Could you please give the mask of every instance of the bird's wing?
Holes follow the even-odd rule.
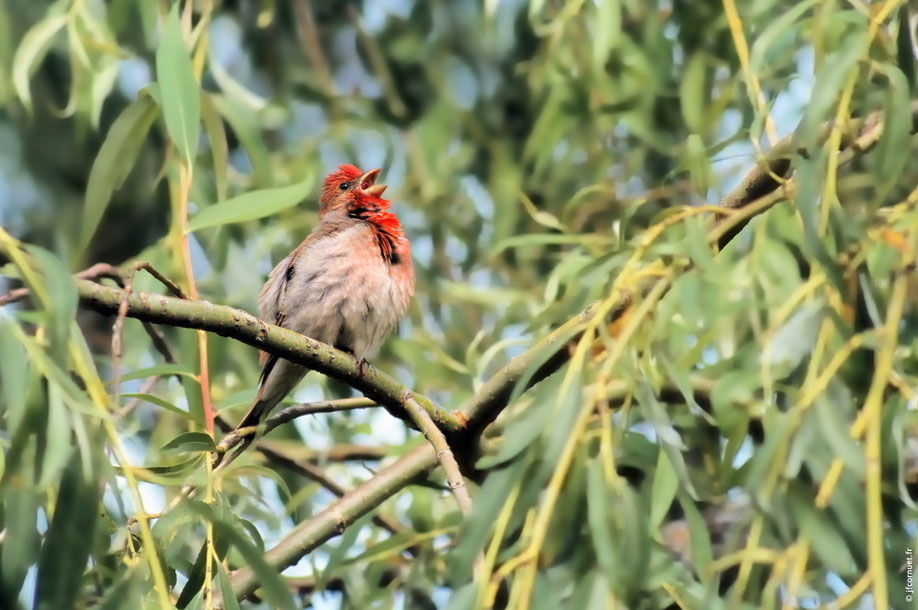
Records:
[[[266,322],[284,327],[287,316],[287,302],[286,295],[289,284],[296,272],[297,263],[316,243],[329,235],[328,231],[314,231],[293,251],[272,269],[258,299],[259,317]],[[259,360],[263,365],[261,381],[267,378],[276,361],[277,357],[262,351],[259,356]]]

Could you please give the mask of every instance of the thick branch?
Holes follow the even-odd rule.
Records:
[[[373,477],[350,491],[339,500],[320,513],[295,527],[283,540],[265,554],[265,559],[268,564],[280,570],[294,564],[307,553],[343,531],[361,517],[406,486],[427,476],[439,463],[432,447],[425,443],[381,470]],[[238,598],[257,589],[258,583],[252,569],[242,568],[231,575],[231,585]]]
[[[339,498],[345,495],[346,490],[339,485],[319,468],[308,462],[298,461],[285,454],[266,446],[260,446],[256,449],[268,459],[274,463],[283,466],[304,477],[317,483]],[[380,527],[387,530],[393,535],[401,533],[402,529],[400,525],[382,515],[375,515],[372,520]]]

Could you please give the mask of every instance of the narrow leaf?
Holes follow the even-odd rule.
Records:
[[[46,16],[27,32],[20,43],[13,59],[11,74],[15,91],[25,107],[31,112],[32,108],[29,80],[47,53],[57,33],[66,25],[67,19],[66,15],[60,14]]]
[[[178,375],[182,376],[195,377],[196,375],[187,365],[179,364],[168,364],[164,365],[159,365],[135,370],[121,376],[120,381],[123,382],[136,379],[142,379],[148,377],[162,375]],[[106,382],[111,384],[113,379]]]
[[[658,458],[653,480],[651,497],[650,518],[649,524],[651,532],[656,531],[659,527],[669,510],[678,490],[678,478],[674,469],[665,452],[661,450],[658,454]]]
[[[132,169],[154,119],[159,111],[153,98],[142,94],[139,99],[130,104],[113,123],[93,163],[88,180],[84,206],[78,251],[82,252],[95,232],[113,194],[124,182]]]
[[[190,167],[197,153],[200,113],[200,88],[194,76],[192,65],[183,37],[178,14],[179,4],[175,2],[168,17],[156,55],[156,73],[159,86],[164,116],[167,130],[179,153]]]
[[[210,452],[216,450],[216,446],[211,436],[202,432],[187,432],[180,435],[161,448],[163,452],[179,453],[184,452]]]
[[[224,201],[227,197],[227,168],[229,164],[228,155],[228,144],[223,121],[210,93],[202,91],[201,102],[202,118],[213,162],[215,186],[218,201]]]
[[[830,56],[817,73],[812,97],[806,107],[799,132],[801,145],[809,150],[814,144],[821,125],[827,119],[830,112],[836,103],[846,79],[858,60],[862,57],[865,46],[864,41],[865,33],[858,32],[848,35],[844,42],[839,45],[839,50]]]
[[[694,52],[687,62],[679,88],[680,106],[684,120],[689,129],[698,134],[705,133],[704,119],[705,108],[707,103],[706,64],[703,52]]]
[[[302,200],[311,189],[313,181],[311,176],[304,181],[285,187],[264,189],[250,192],[204,209],[189,222],[189,231],[195,231],[205,228],[247,221],[268,216],[295,205]]]
[[[34,608],[51,610],[76,607],[94,536],[94,532],[99,511],[97,505],[101,495],[99,486],[92,480],[87,480],[80,460],[73,460],[65,472],[60,488],[53,518],[47,533],[39,562]]]
[[[884,66],[883,71],[888,79],[889,87],[884,106],[884,126],[881,138],[877,146],[876,159],[877,189],[882,193],[888,192],[896,183],[911,156],[907,153],[912,123],[909,107],[910,101],[909,92],[910,88],[905,73],[893,66]]]

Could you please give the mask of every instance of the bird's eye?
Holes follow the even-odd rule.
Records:
[[[349,182],[343,182],[341,183],[340,183],[339,187],[341,190],[345,190],[349,189],[351,185],[350,184]]]

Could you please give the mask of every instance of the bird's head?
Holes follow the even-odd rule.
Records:
[[[349,214],[355,207],[368,200],[388,203],[380,199],[387,186],[382,184],[375,184],[381,169],[364,172],[352,165],[341,165],[325,179],[320,198],[320,216],[335,212]]]

